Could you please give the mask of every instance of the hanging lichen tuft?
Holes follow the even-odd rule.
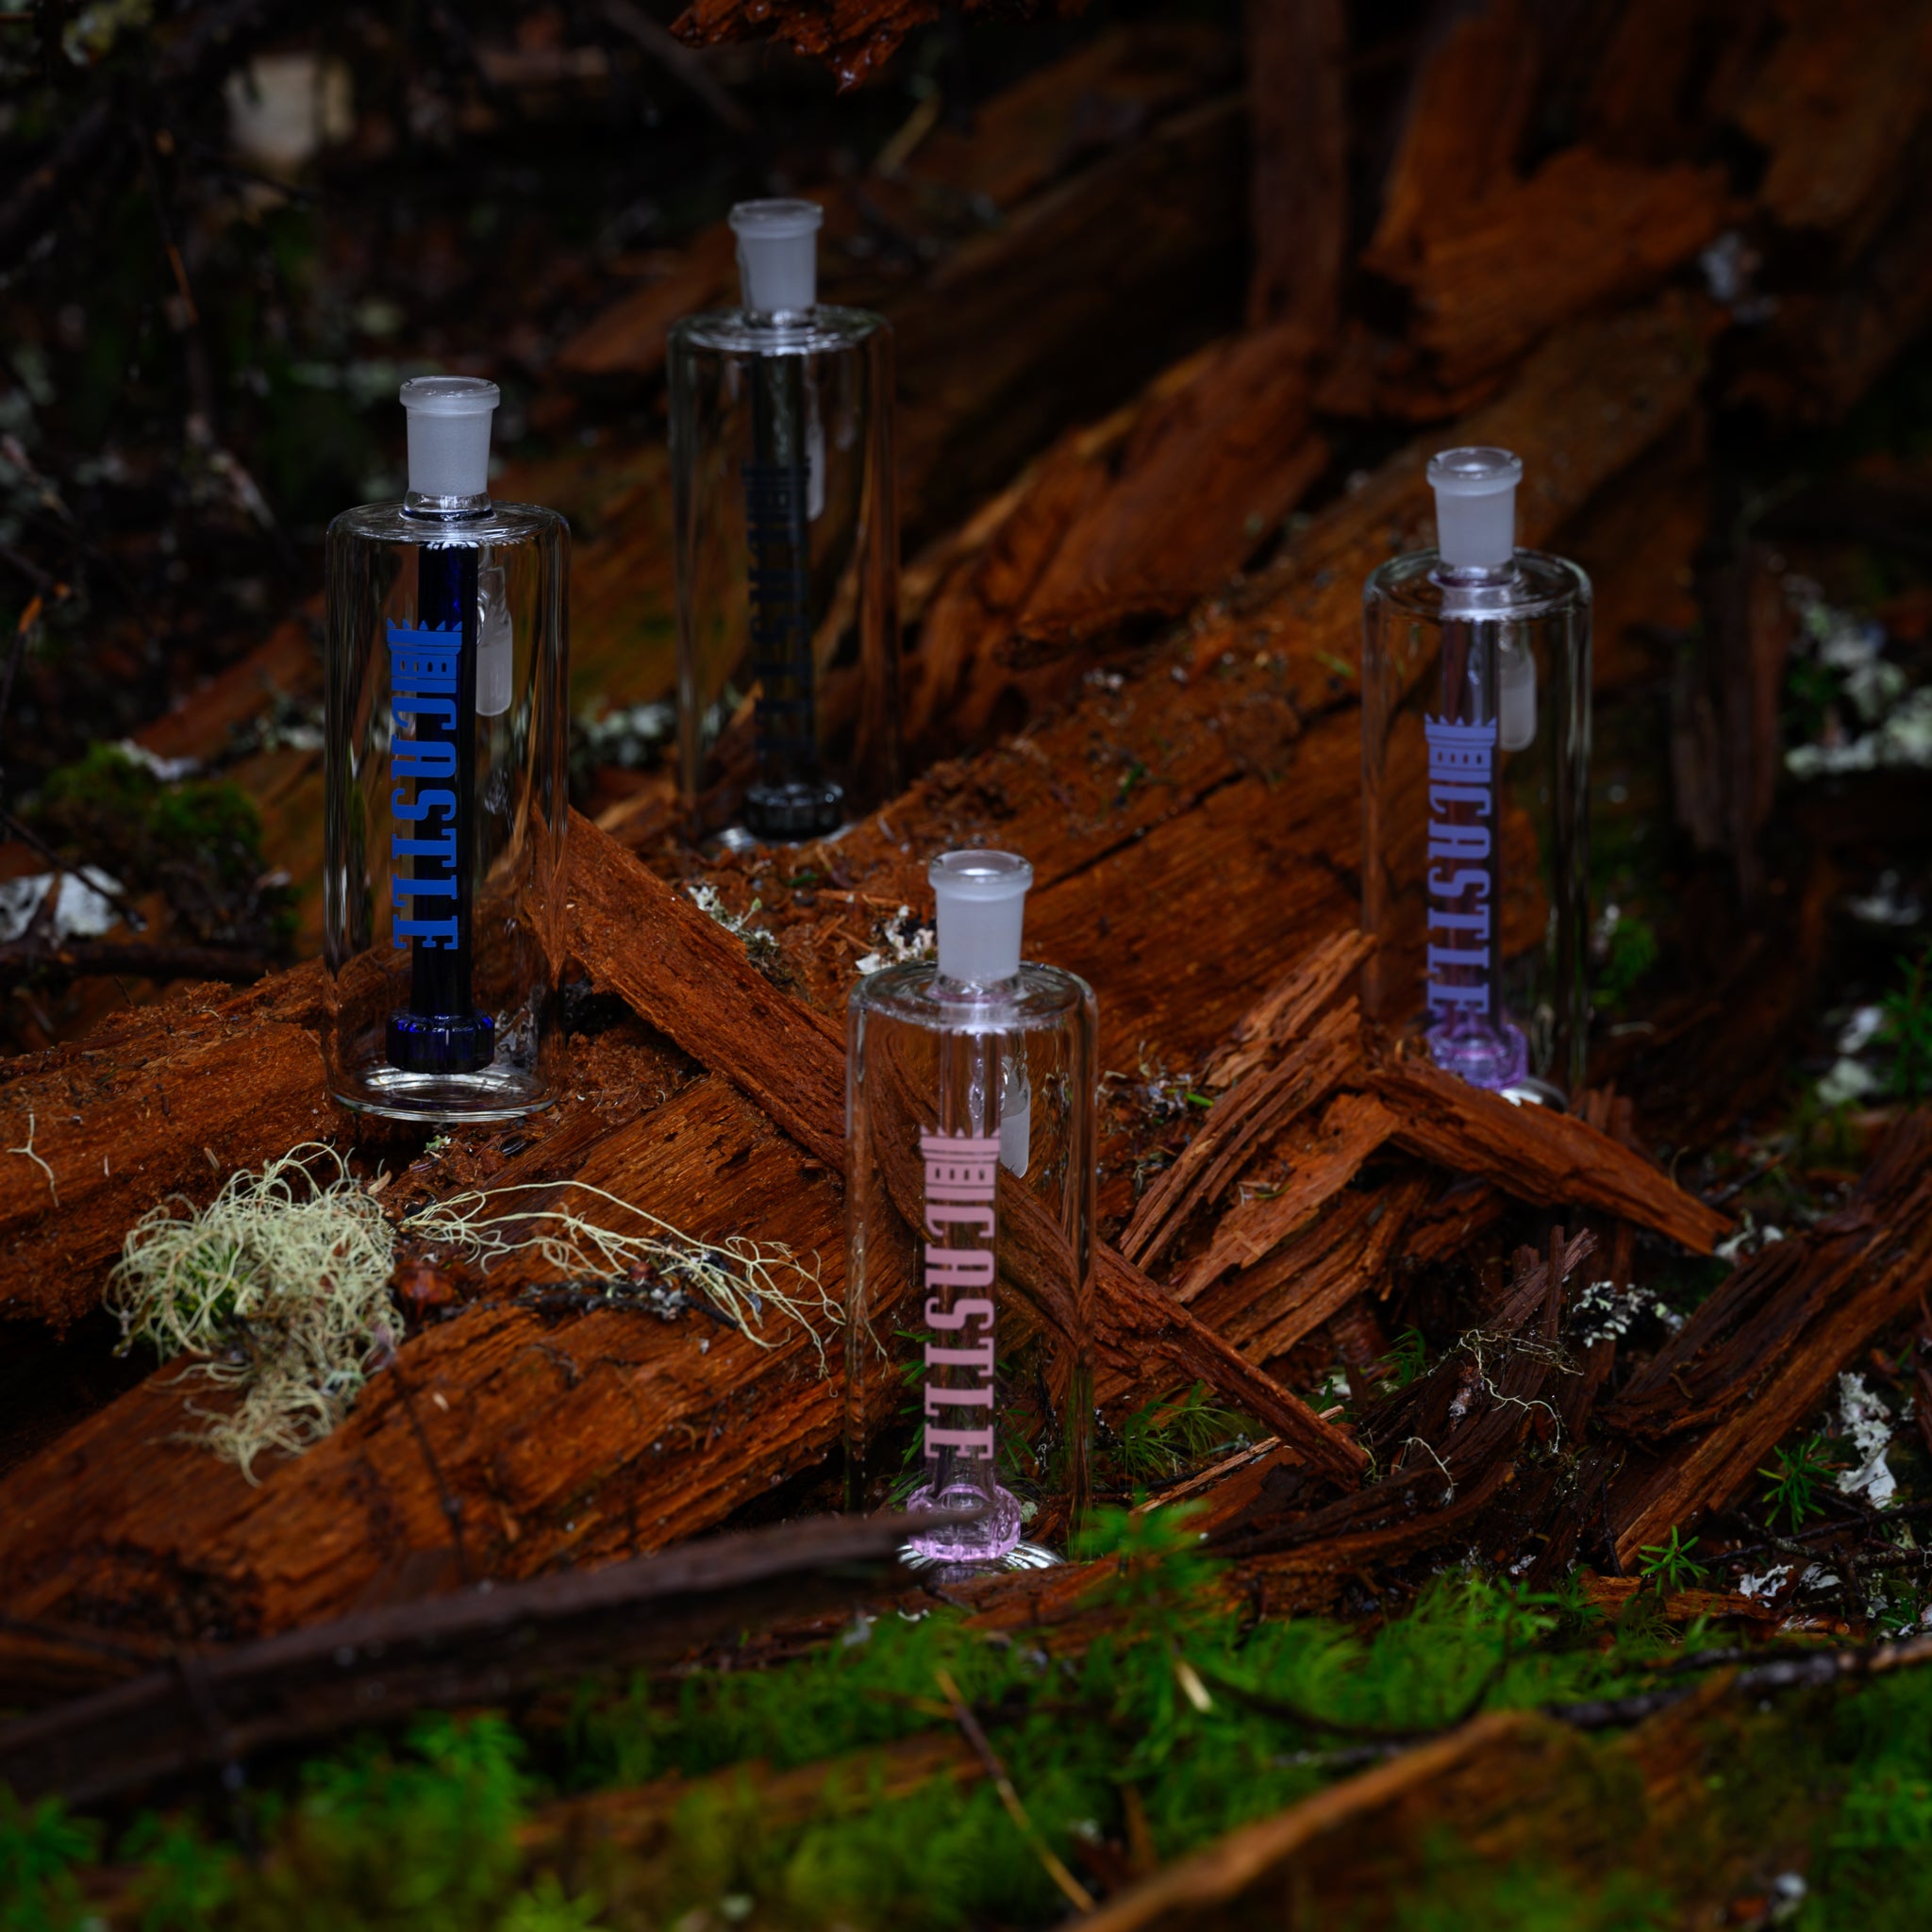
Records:
[[[209,1414],[199,1440],[254,1481],[254,1459],[270,1448],[296,1455],[333,1431],[370,1375],[393,1351],[401,1329],[388,1296],[395,1237],[379,1206],[333,1148],[309,1142],[256,1172],[237,1172],[208,1208],[198,1210],[177,1196],[154,1208],[130,1232],[109,1284],[108,1302],[124,1326],[124,1350],[140,1340],[167,1357],[196,1357],[183,1373],[241,1395],[233,1408]]]

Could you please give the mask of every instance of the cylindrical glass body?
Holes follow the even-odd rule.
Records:
[[[1447,573],[1433,551],[1398,558],[1376,572],[1366,585],[1363,673],[1363,923],[1377,947],[1364,970],[1364,1010],[1382,1025],[1421,1035],[1436,1063],[1478,1086],[1564,1104],[1582,1083],[1587,1043],[1588,791],[1591,741],[1591,585],[1580,569],[1557,558],[1522,551],[1498,572]]]
[[[982,987],[942,978],[931,964],[885,969],[859,983],[849,1005],[847,1483],[853,1508],[983,1508],[979,1521],[914,1537],[910,1555],[928,1563],[985,1569],[1047,1561],[1076,1527],[1087,1500],[1092,1403],[1089,1343],[1094,1183],[1095,1004],[1086,983],[1058,970],[1026,963],[1013,978]]]
[[[324,1051],[332,1092],[345,1107],[393,1117],[446,1121],[513,1118],[549,1104],[555,992],[561,960],[560,884],[567,810],[567,525],[553,510],[467,498],[460,512],[418,507],[414,499],[345,511],[329,528],[326,546],[325,947],[328,979]]]
[[[891,331],[880,318],[863,311],[821,307],[780,321],[738,309],[687,318],[672,331],[669,370],[679,656],[680,780],[692,836],[738,824],[761,841],[794,841],[828,834],[900,787],[897,687],[897,535],[892,468]]]

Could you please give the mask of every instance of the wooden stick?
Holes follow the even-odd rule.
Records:
[[[741,1629],[750,1614],[797,1613],[807,1593],[826,1605],[850,1600],[853,1564],[868,1565],[887,1579],[910,1518],[825,1518],[698,1541],[662,1555],[375,1610],[251,1642],[183,1652],[219,1721],[219,1737],[183,1695],[179,1662],[0,1728],[0,1779],[29,1797],[57,1791],[74,1802],[98,1801],[162,1776],[422,1708],[490,1702],[613,1661],[675,1656],[702,1639]],[[806,1581],[816,1574],[826,1581],[814,1592]]]

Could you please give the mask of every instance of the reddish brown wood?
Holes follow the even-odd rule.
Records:
[[[1882,1327],[1916,1304],[1932,1266],[1932,1115],[1909,1114],[1895,1126],[1847,1207],[1813,1230],[1774,1242],[1745,1262],[1602,1412],[1604,1423],[1641,1445],[1610,1486],[1609,1512],[1619,1561],[1633,1567],[1642,1547],[1662,1541],[1674,1523],[1687,1529],[1707,1510],[1720,1507],[1746,1484],[1778,1441],[1818,1407],[1833,1378]]]
[[[157,1202],[177,1191],[199,1203],[211,1198],[230,1170],[277,1157],[301,1141],[334,1138],[345,1122],[326,1094],[314,1026],[322,982],[312,966],[238,993],[217,986],[186,989],[166,1004],[128,1012],[80,1044],[64,1046],[16,1066],[0,1097],[0,1314],[65,1325],[97,1303],[103,1279],[131,1224]]]
[[[1348,231],[1345,11],[1341,0],[1248,0],[1245,13],[1252,158],[1251,219],[1256,259],[1249,290],[1248,314],[1251,324],[1287,324],[1317,347],[1332,341],[1340,319],[1342,274]]]
[[[1362,1165],[1395,1131],[1397,1123],[1374,1097],[1357,1093],[1341,1093],[1327,1106],[1318,1126],[1311,1123],[1291,1136],[1298,1142],[1288,1175],[1278,1185],[1278,1191],[1237,1203],[1220,1221],[1206,1251],[1185,1267],[1174,1290],[1178,1299],[1191,1303],[1231,1269],[1252,1267],[1281,1241],[1297,1232],[1358,1173]]]
[[[571,832],[571,903],[579,922],[576,950],[595,974],[704,1064],[734,1082],[797,1141],[837,1172],[843,1164],[844,1052],[835,1026],[765,983],[736,941],[592,827],[576,819]],[[1206,1379],[1326,1468],[1352,1473],[1361,1462],[1356,1448],[1174,1304],[1137,1270],[1102,1244],[1094,1260],[1095,1334],[1101,1401],[1116,1401],[1159,1378]],[[1002,1198],[1023,1288],[1065,1279],[1064,1236],[1034,1198],[1015,1189]],[[1041,1265],[1029,1276],[1026,1257]]]
[[[1657,169],[1611,160],[1574,146],[1558,152],[1526,180],[1506,179],[1471,203],[1370,258],[1378,272],[1407,289],[1416,306],[1411,338],[1434,359],[1439,379],[1452,385],[1510,362],[1556,323],[1593,304],[1651,286],[1715,237],[1730,209],[1722,172],[1681,165]]]
[[[1554,1208],[1591,1206],[1668,1236],[1696,1253],[1708,1253],[1731,1226],[1727,1218],[1680,1190],[1653,1164],[1575,1117],[1535,1108],[1521,1108],[1464,1084],[1415,1058],[1387,1060],[1376,1070],[1373,1088],[1395,1117],[1394,1140],[1409,1151],[1462,1174],[1478,1175],[1519,1198]]]
[[[675,32],[691,46],[769,37],[782,40],[797,53],[826,62],[843,89],[857,86],[891,56],[908,32],[941,17],[940,0],[698,0],[672,24]],[[1022,15],[1080,10],[1072,0],[1021,0],[1017,9]],[[958,0],[962,13],[984,11],[989,0]]]
[[[1150,1266],[1183,1228],[1191,1213],[1221,1193],[1263,1139],[1326,1096],[1357,1062],[1358,1017],[1352,1002],[1323,1018],[1309,1037],[1286,1050],[1274,1066],[1243,1082],[1210,1109],[1181,1157],[1150,1186],[1121,1239],[1121,1252],[1139,1265]]]

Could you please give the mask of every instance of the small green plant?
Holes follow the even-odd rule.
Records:
[[[1757,1471],[1770,1485],[1762,1499],[1767,1506],[1767,1524],[1775,1530],[1782,1516],[1788,1528],[1794,1530],[1812,1515],[1822,1513],[1818,1493],[1834,1471],[1842,1466],[1828,1459],[1823,1439],[1813,1435],[1790,1450],[1780,1449],[1774,1452],[1774,1466]]]
[[[1381,1361],[1389,1370],[1383,1380],[1395,1390],[1406,1388],[1424,1374],[1428,1366],[1426,1341],[1419,1329],[1411,1326],[1401,1331]]]
[[[99,1843],[97,1826],[71,1817],[58,1799],[43,1799],[29,1807],[0,1783],[0,1932],[74,1932],[83,1918],[76,1871],[94,1857]]]
[[[1690,1553],[1697,1545],[1698,1538],[1680,1539],[1679,1527],[1674,1524],[1664,1544],[1641,1547],[1641,1573],[1644,1579],[1656,1585],[1660,1591],[1673,1593],[1700,1585],[1707,1580],[1707,1571],[1691,1557]]]
[[[1600,1010],[1613,1010],[1623,1006],[1635,988],[1656,965],[1662,950],[1654,927],[1645,920],[1630,913],[1621,913],[1609,934],[1606,951],[1596,974],[1596,983],[1591,991],[1592,1004]]]
[[[1902,958],[1898,963],[1905,976],[1905,986],[1886,994],[1881,1003],[1885,1015],[1877,1040],[1891,1050],[1890,1089],[1895,1097],[1915,1103],[1932,1092],[1932,946],[1915,961]]]
[[[210,1841],[188,1820],[143,1814],[123,1837],[117,1850],[120,1863],[139,1868],[129,1897],[139,1912],[139,1932],[208,1932],[218,1914],[234,1896],[242,1861]]]
[[[1193,1465],[1240,1447],[1258,1432],[1246,1417],[1210,1402],[1206,1383],[1196,1383],[1187,1390],[1158,1397],[1129,1415],[1120,1426],[1117,1459],[1127,1485],[1176,1475]]]

